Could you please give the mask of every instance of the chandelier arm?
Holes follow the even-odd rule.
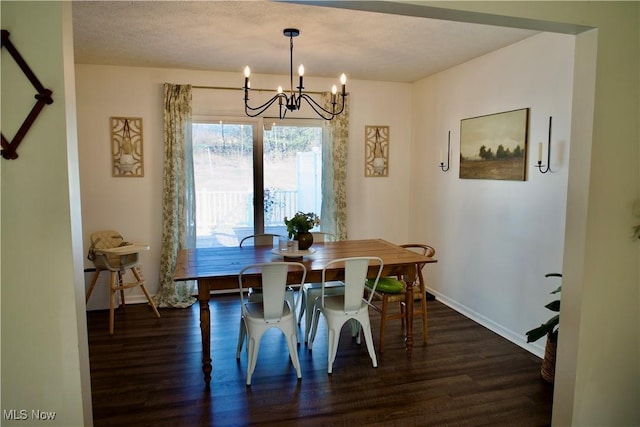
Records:
[[[282,94],[277,94],[263,104],[257,107],[249,107],[247,98],[245,101],[245,114],[250,117],[257,117],[269,108],[276,100],[280,99],[285,96]],[[257,112],[253,114],[249,112]]]
[[[304,97],[305,100],[309,106],[313,109],[316,114],[325,120],[329,121],[333,119],[336,115],[332,113],[325,109],[315,102],[309,97]],[[323,112],[327,114],[327,115],[323,114]],[[309,101],[310,98],[312,102]]]
[[[288,110],[287,108],[283,108],[282,104],[281,106],[280,104],[279,113],[279,119],[282,120],[285,118]]]
[[[330,120],[343,112],[345,104],[345,99],[346,95],[340,95],[341,99],[342,99],[342,103],[341,107],[339,111],[330,111],[324,108],[316,101],[313,98],[306,94],[302,94],[299,98],[299,103],[303,98],[307,102],[316,113],[326,120]],[[330,118],[328,118],[323,114],[318,110],[320,110],[330,116]],[[334,105],[334,106],[338,103],[335,103]]]

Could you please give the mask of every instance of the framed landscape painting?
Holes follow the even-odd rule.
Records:
[[[461,120],[460,139],[460,179],[466,179],[518,180],[523,182],[526,177],[526,159],[528,136],[529,108],[522,109],[465,119]]]

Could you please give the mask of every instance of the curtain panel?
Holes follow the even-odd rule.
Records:
[[[162,212],[163,220],[160,265],[159,290],[156,296],[157,307],[186,308],[197,300],[192,296],[195,292],[195,282],[177,282],[173,281],[178,249],[195,248],[195,199],[191,133],[192,114],[191,105],[191,85],[176,85],[164,83],[164,151]]]
[[[323,132],[323,171],[321,216],[323,231],[334,234],[339,241],[348,239],[347,228],[347,200],[346,187],[349,117],[349,105],[345,98],[344,112],[328,122],[328,132]],[[332,94],[324,91],[321,96],[322,107],[331,111],[331,100]]]

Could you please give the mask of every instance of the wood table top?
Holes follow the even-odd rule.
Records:
[[[423,264],[437,262],[434,258],[424,256],[381,239],[368,239],[364,240],[349,240],[333,242],[314,243],[312,247],[315,251],[312,255],[304,255],[301,259],[291,259],[272,253],[272,246],[252,247],[228,247],[206,248],[179,250],[174,277],[175,281],[211,279],[219,281],[233,281],[237,286],[237,276],[241,269],[250,264],[288,260],[301,262],[307,268],[309,280],[317,280],[318,275],[329,261],[340,258],[363,256],[374,256],[382,258],[385,268],[383,274],[389,275],[394,273],[394,268],[402,268],[408,265]]]

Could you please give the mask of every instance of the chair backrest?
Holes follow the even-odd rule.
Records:
[[[363,300],[364,290],[370,263],[378,263],[377,272],[372,290],[375,291],[384,265],[382,259],[378,257],[351,257],[332,260],[325,266],[322,272],[322,288],[321,301],[324,306],[324,285],[326,282],[326,271],[335,268],[337,264],[344,264],[344,282],[345,286],[344,297],[344,309],[345,313],[356,313],[361,309]],[[367,301],[365,302],[370,303],[373,293],[371,292]]]
[[[277,239],[283,236],[280,235],[269,233],[262,234],[256,234],[247,236],[240,241],[239,246],[242,247],[248,245],[249,243],[253,243],[253,246],[273,246],[277,243]]]
[[[112,230],[104,230],[90,234],[90,240],[91,244],[89,249],[88,258],[93,262],[95,267],[99,269],[110,269],[137,262],[137,254],[131,254],[125,257],[126,259],[118,255],[98,255],[93,251],[96,249],[109,249],[119,247],[126,243],[119,232]]]
[[[124,239],[119,232],[112,230],[105,230],[103,231],[95,232],[90,235],[91,248],[104,249],[108,249],[118,247],[124,242]]]
[[[401,247],[411,250],[424,256],[431,257],[435,255],[436,251],[432,246],[424,244],[402,244]],[[419,282],[420,276],[420,271],[424,264],[422,265],[418,264],[416,271],[416,277],[414,278],[414,282]]]
[[[336,241],[336,237],[334,234],[322,232],[311,232],[314,242],[322,243],[323,242],[331,242]]]
[[[243,289],[247,286],[244,281],[247,274],[254,274],[258,271],[261,275],[262,291],[262,300],[265,322],[270,323],[278,322],[282,318],[285,301],[285,291],[287,287],[287,277],[290,267],[294,267],[293,269],[302,271],[301,285],[305,282],[307,270],[303,264],[296,262],[269,262],[249,265],[243,268],[239,274],[239,287],[243,313],[245,309],[244,296]],[[291,312],[295,312],[296,307],[290,307]]]

